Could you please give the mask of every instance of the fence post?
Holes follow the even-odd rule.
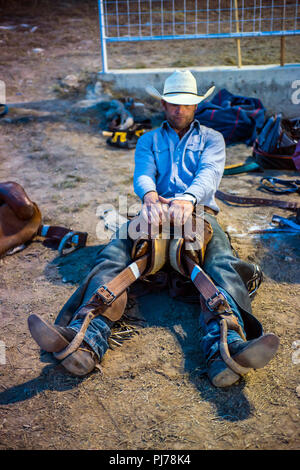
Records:
[[[283,34],[280,39],[280,65],[283,67],[285,64],[285,37]],[[284,0],[283,4],[282,21],[281,27],[283,32],[285,29],[285,24],[286,6],[286,0]]]
[[[108,69],[107,60],[106,36],[105,33],[105,24],[104,15],[103,0],[98,0],[99,18],[100,35],[101,45],[102,66],[102,73],[107,73]]]
[[[241,52],[240,38],[238,38],[236,39],[237,51],[237,56],[238,68],[241,68],[242,65]],[[239,33],[239,21],[238,8],[238,4],[237,0],[234,0],[235,10],[236,28],[236,32]]]
[[[280,52],[280,65],[283,67],[285,64],[285,36],[281,36],[281,38],[280,45],[281,43]]]

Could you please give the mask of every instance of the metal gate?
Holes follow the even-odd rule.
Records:
[[[102,54],[102,73],[108,72],[107,55],[107,43],[121,42],[186,39],[235,38],[237,43],[238,64],[240,67],[240,38],[247,37],[272,36],[282,36],[282,45],[286,35],[295,35],[300,34],[299,16],[300,10],[299,0],[98,0],[100,31]]]

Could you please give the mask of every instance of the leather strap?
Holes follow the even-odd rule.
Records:
[[[148,254],[136,260],[132,263],[107,284],[99,287],[95,293],[92,299],[100,301],[99,308],[101,310],[101,314],[105,316],[105,307],[109,306],[118,296],[122,293],[134,282],[142,275],[146,268],[149,260],[150,255]],[[98,315],[98,308],[97,313]]]
[[[77,350],[82,342],[89,324],[98,314],[109,318],[109,307],[131,284],[143,274],[148,264],[150,255],[145,255],[138,259],[127,267],[113,279],[105,285],[100,286],[89,301],[92,308],[92,310],[88,311],[80,330],[74,338],[66,348],[59,352],[54,354],[58,360],[62,360]]]
[[[198,265],[190,258],[185,254],[184,259],[186,263],[190,277],[192,281],[204,299],[206,306],[208,310],[217,314],[224,313],[228,313],[231,311],[230,307],[228,303],[221,292],[217,289],[213,282],[208,275],[204,272],[202,268]]]
[[[279,200],[261,198],[251,197],[245,197],[237,196],[225,193],[218,190],[215,195],[219,199],[223,201],[227,201],[236,203],[244,205],[253,205],[272,206],[277,207],[283,209],[294,211],[296,212],[296,221],[300,223],[300,205],[295,202]]]
[[[298,203],[294,202],[278,200],[261,198],[251,197],[243,197],[225,193],[218,190],[216,193],[216,197],[221,200],[225,200],[231,202],[235,202],[241,204],[251,204],[256,205],[273,206],[278,207],[283,209],[296,210],[300,210],[300,206]]]
[[[40,225],[37,235],[44,237],[48,239],[60,242],[58,250],[61,255],[63,254],[63,251],[66,246],[71,244],[77,248],[85,246],[87,241],[88,233],[84,232],[74,231],[65,227],[60,226],[56,226]]]
[[[294,211],[300,212],[300,206],[298,203],[294,202],[279,200],[261,198],[251,197],[245,197],[237,196],[230,194],[228,194],[218,190],[216,193],[216,197],[221,200],[223,200],[240,204],[255,205],[272,206]]]
[[[246,374],[250,369],[241,366],[231,357],[227,341],[227,336],[228,328],[236,331],[245,342],[246,338],[243,331],[224,296],[216,287],[213,282],[207,274],[187,256],[184,257],[192,280],[202,297],[200,301],[204,316],[208,322],[209,320],[214,318],[220,320],[220,353],[222,358],[228,367],[236,373],[240,375]],[[203,306],[203,300],[205,303]]]
[[[236,331],[245,342],[246,340],[243,331],[224,296],[216,287],[208,275],[191,259],[185,255],[185,259],[190,275],[191,279],[200,293],[202,297],[200,301],[204,315],[208,321],[214,318],[220,320],[220,353],[222,358],[229,368],[238,374],[243,375],[250,370],[241,366],[231,357],[227,341],[227,334],[228,328]],[[203,306],[203,300],[205,303]]]

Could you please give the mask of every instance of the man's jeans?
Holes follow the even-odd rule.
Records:
[[[214,217],[207,214],[206,217],[213,227],[213,237],[206,250],[205,262],[203,268],[212,278],[219,289],[225,296],[245,334],[241,310],[251,315],[251,307],[248,293],[245,283],[245,276],[250,275],[253,270],[249,264],[234,256],[228,238]],[[97,269],[95,274],[90,278],[83,297],[82,302],[77,311],[88,302],[96,290],[103,284],[107,283],[132,262],[131,258],[132,240],[115,238],[100,252],[95,265]],[[90,324],[85,335],[85,340],[95,352],[100,360],[108,348],[108,340],[113,323],[101,316],[97,316]],[[207,361],[218,350],[220,333],[218,322],[213,320],[206,325],[203,320],[199,306],[200,323],[203,331],[202,347]],[[241,340],[239,333],[229,329],[228,336],[228,344]],[[76,331],[80,329],[83,319],[72,319],[68,326]],[[241,273],[245,274],[243,279]]]

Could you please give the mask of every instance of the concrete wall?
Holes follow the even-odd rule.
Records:
[[[232,67],[201,68],[193,67],[189,68],[196,78],[198,85],[198,92],[203,93],[212,85],[216,85],[216,91],[225,88],[233,94],[259,98],[263,102],[268,114],[282,113],[284,117],[295,117],[300,116],[300,64],[290,64],[283,67],[277,65],[259,66],[243,66],[242,68]],[[152,85],[162,92],[164,81],[166,77],[172,73],[175,69],[141,69],[131,70],[126,70],[110,71],[106,74],[99,74],[99,79],[110,83],[112,88],[118,91],[122,91],[129,96],[134,93],[137,97],[141,98],[145,97],[145,85]]]

